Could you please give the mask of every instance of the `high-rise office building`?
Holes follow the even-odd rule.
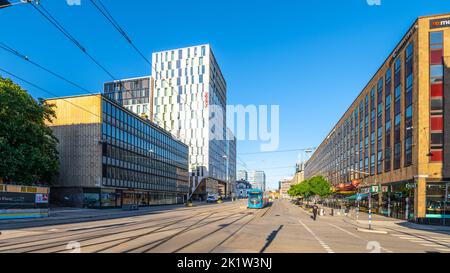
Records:
[[[450,111],[450,14],[442,15],[419,17],[410,28],[384,62],[317,150],[306,164],[305,169],[306,178],[318,175],[326,176],[336,187],[358,185],[362,194],[362,204],[367,206],[369,199],[367,195],[371,194],[372,208],[377,212],[386,216],[423,222],[443,222],[450,217],[449,197],[450,193],[450,121],[449,115]]]
[[[264,171],[252,171],[248,172],[248,181],[252,186],[253,189],[259,189],[265,191],[266,189],[266,176]]]
[[[208,193],[220,192],[224,194],[230,191],[225,189],[227,185],[227,166],[233,159],[228,157],[226,137],[227,133],[226,122],[226,83],[210,46],[204,45],[176,49],[153,53],[152,58],[153,63],[152,70],[152,75],[155,79],[155,89],[153,98],[155,122],[170,131],[189,146],[190,152],[191,189],[198,195],[204,196]]]
[[[231,130],[227,128],[228,137],[227,142],[227,161],[228,167],[227,165],[228,171],[227,171],[229,187],[226,189],[229,191],[228,194],[233,194],[234,192],[235,194],[237,177],[236,178],[237,172],[237,168],[236,170],[237,164],[236,146],[237,144],[236,137],[232,134]]]

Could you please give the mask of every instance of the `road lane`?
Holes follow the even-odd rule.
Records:
[[[173,252],[186,253],[322,253],[359,253],[382,252],[386,253],[409,252],[450,252],[450,236],[448,232],[438,232],[419,230],[401,226],[390,226],[388,235],[357,232],[355,225],[345,217],[324,216],[314,221],[307,212],[285,200],[276,200],[272,205],[261,210],[248,210],[244,201],[196,207],[191,209],[177,208],[159,213],[76,223],[66,223],[58,225],[24,228],[9,230],[0,236],[0,252],[27,253],[65,253],[78,251],[67,247],[80,246],[79,252],[88,253],[169,253]]]

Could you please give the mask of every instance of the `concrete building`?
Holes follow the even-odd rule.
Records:
[[[281,180],[279,184],[280,186],[280,198],[287,199],[291,198],[290,197],[288,193],[289,190],[293,184],[292,183],[293,179],[291,178],[287,179],[285,179]]]
[[[298,163],[296,166],[296,172],[294,176],[291,181],[291,184],[294,185],[302,183],[305,179],[304,167],[304,163]]]
[[[205,197],[209,193],[217,193],[221,191],[229,193],[230,186],[227,180],[227,165],[236,159],[227,160],[227,145],[226,110],[227,90],[226,83],[210,46],[208,44],[153,53],[152,58],[153,63],[152,74],[155,79],[155,90],[153,98],[155,121],[160,125],[170,131],[188,145],[190,150],[190,158],[189,169],[191,173],[191,191],[195,191],[194,196]]]
[[[249,171],[248,174],[248,183],[249,181],[252,186],[252,189],[259,189],[265,191],[266,191],[266,176],[264,171]]]
[[[188,193],[188,147],[152,122],[126,109],[114,100],[109,99],[103,95],[88,95],[82,96],[49,99],[47,102],[55,105],[56,119],[49,125],[59,140],[58,148],[60,161],[60,172],[54,183],[51,193],[52,202],[59,205],[96,208],[105,207],[121,207],[127,205],[139,205],[144,206],[183,203]]]
[[[357,181],[360,185],[359,190],[363,193],[373,192],[372,205],[380,214],[403,219],[413,219],[419,222],[432,222],[441,223],[450,218],[449,192],[450,170],[450,119],[446,118],[450,110],[450,76],[449,72],[450,56],[450,14],[444,14],[418,18],[368,83],[307,163],[305,167],[305,176],[323,175],[329,179],[335,186]],[[367,206],[367,199],[361,203]]]

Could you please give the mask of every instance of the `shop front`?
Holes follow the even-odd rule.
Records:
[[[430,223],[438,223],[446,225],[450,224],[450,182],[428,182],[426,189],[426,217]]]
[[[368,187],[360,189],[361,197],[359,205],[362,211],[368,211],[370,201],[372,212],[383,216],[405,220],[410,220],[414,219],[414,201],[415,183],[407,181],[409,182],[400,182]]]
[[[183,204],[186,198],[183,194],[166,192],[134,191],[136,190],[107,189],[92,188],[94,189],[83,189],[83,207],[90,208],[120,208],[129,205],[136,205],[142,207],[151,206],[166,205]]]

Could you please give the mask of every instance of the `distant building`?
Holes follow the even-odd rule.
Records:
[[[227,156],[226,156],[228,172],[227,182],[229,186],[227,188],[228,191],[227,194],[228,195],[235,193],[236,187],[236,183],[237,179],[236,174],[237,161],[236,146],[237,144],[236,137],[234,136],[229,128],[227,128],[227,132],[228,136],[227,141]]]
[[[280,181],[280,197],[284,199],[288,199],[290,197],[288,193],[288,192],[291,187],[292,183],[292,179],[285,179]]]
[[[266,175],[264,171],[252,171],[248,172],[248,180],[252,186],[253,189],[259,189],[263,191],[266,191]]]
[[[236,182],[236,197],[241,198],[248,198],[248,190],[252,189],[252,185],[247,181],[243,180],[240,180]]]
[[[243,170],[239,170],[237,174],[237,179],[238,181],[243,180],[248,181],[248,176],[247,171]]]

